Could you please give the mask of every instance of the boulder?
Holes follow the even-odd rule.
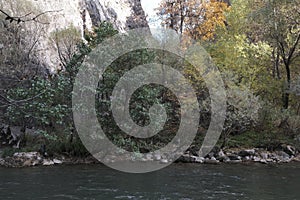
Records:
[[[242,162],[242,160],[226,160],[225,163],[233,164],[237,164]]]
[[[64,162],[62,161],[57,159],[53,159],[54,164],[62,164]]]
[[[227,157],[231,160],[241,160],[241,157],[235,154],[227,154]]]
[[[296,148],[290,145],[283,145],[282,148],[285,153],[289,154],[289,156],[295,156],[296,154]]]
[[[267,160],[269,157],[269,153],[267,152],[260,152],[259,155],[260,155],[262,159]]]
[[[208,158],[204,160],[204,163],[207,164],[218,164],[221,162],[215,159],[208,159]]]
[[[187,154],[182,155],[179,159],[177,159],[178,162],[187,163],[194,163],[196,161],[196,157],[195,156],[191,156]]]
[[[28,167],[33,166],[32,163],[33,165],[32,160],[27,160],[23,163],[23,167]]]
[[[267,164],[268,163],[266,159],[260,159],[260,161],[259,162],[263,164]]]
[[[157,153],[153,155],[153,159],[156,161],[160,161],[162,158],[161,154]]]
[[[244,157],[251,156],[255,155],[255,150],[254,149],[250,149],[248,150],[241,150],[238,154],[239,156]]]
[[[43,166],[50,166],[55,164],[52,160],[48,159],[44,159],[43,162]]]
[[[291,160],[290,156],[286,153],[283,151],[277,151],[276,154],[276,158],[275,156],[276,161],[280,163],[283,162],[290,162]]]
[[[160,162],[162,164],[166,164],[170,162],[166,159],[161,159]]]

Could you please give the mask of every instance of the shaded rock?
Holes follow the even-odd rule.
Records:
[[[234,164],[242,163],[242,160],[226,160],[225,163]]]
[[[23,164],[24,167],[28,167],[32,166],[32,160],[26,160]]]
[[[266,152],[261,152],[259,153],[262,159],[267,160],[269,158],[269,154]]]
[[[289,159],[290,158],[289,154],[288,154],[283,151],[277,151],[276,154],[280,157],[284,157],[282,158]]]
[[[227,157],[231,160],[241,160],[241,157],[235,154],[227,154]]]
[[[277,154],[276,159],[279,163],[282,162],[290,162],[291,160],[290,156],[286,153],[283,151],[279,151],[275,153]]]
[[[177,158],[177,162],[188,163],[192,163],[196,161],[196,157],[195,156],[191,156],[187,154],[182,155],[178,160]]]
[[[218,164],[221,162],[215,159],[205,159],[204,162],[206,164]]]
[[[249,149],[251,150],[242,150],[237,154],[242,157],[251,156],[255,155],[255,150],[253,149]]]
[[[199,146],[198,146],[193,145],[189,147],[187,151],[187,153],[189,153],[191,155],[195,156],[199,156],[199,152],[200,150]]]
[[[268,163],[266,159],[260,159],[260,161],[259,162],[263,164],[267,164]]]
[[[300,162],[300,153],[299,155],[293,158],[292,160],[296,162]]]
[[[282,145],[282,150],[290,156],[294,156],[296,153],[296,148],[290,145]]]
[[[4,166],[5,164],[5,160],[1,158],[0,159],[0,166]]]

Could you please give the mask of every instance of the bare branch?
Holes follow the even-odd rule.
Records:
[[[62,11],[62,9],[60,10],[46,11],[39,14],[33,17],[28,17],[33,14],[31,12],[23,16],[15,17],[8,14],[4,11],[1,8],[0,11],[2,13],[6,16],[5,20],[10,21],[8,22],[13,23],[14,21],[18,23],[18,24],[22,22],[27,22],[32,21],[43,24],[50,24],[46,22],[42,22],[38,20],[41,16],[47,14],[47,13],[58,12]]]

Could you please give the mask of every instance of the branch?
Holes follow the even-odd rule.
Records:
[[[12,16],[8,14],[4,11],[1,8],[0,11],[2,13],[6,16],[5,20],[9,21],[10,23],[17,22],[17,24],[21,23],[22,22],[27,22],[32,21],[43,24],[50,24],[48,23],[39,21],[38,18],[42,16],[43,15],[48,14],[46,13],[59,12],[63,10],[61,9],[62,10],[46,11],[41,13],[31,18],[28,16],[32,14],[31,12],[23,16],[17,17]]]
[[[288,61],[291,61],[294,53],[298,44],[300,40],[300,33],[299,33],[294,44],[291,49],[288,56]]]
[[[24,103],[27,102],[32,101],[37,98],[46,93],[46,91],[42,92],[32,97],[26,99],[20,100],[14,100],[6,97],[0,94],[0,96],[3,100],[7,102],[6,105],[0,106],[1,107],[5,107],[11,105],[19,106],[18,104]]]

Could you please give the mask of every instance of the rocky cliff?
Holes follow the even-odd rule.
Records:
[[[96,26],[103,21],[108,21],[114,24],[115,28],[121,32],[123,32],[129,29],[140,27],[148,27],[148,25],[145,14],[142,8],[140,0],[61,0],[17,0],[12,3],[9,1],[0,0],[0,6],[13,16],[22,16],[27,14],[25,13],[34,10],[36,14],[46,12],[42,17],[45,18],[40,20],[48,23],[43,25],[39,24],[43,27],[43,34],[40,34],[39,47],[40,56],[44,63],[46,63],[53,72],[58,65],[59,61],[57,52],[53,45],[49,45],[49,43],[54,43],[49,40],[52,33],[57,30],[61,30],[71,25],[80,31],[82,37],[85,30],[91,30],[92,26]],[[25,4],[24,2],[30,6],[32,10],[19,12]]]

